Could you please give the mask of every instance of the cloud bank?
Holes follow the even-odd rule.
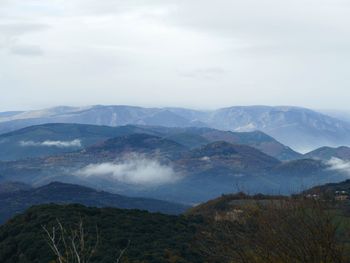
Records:
[[[332,170],[341,171],[348,174],[350,177],[350,163],[349,161],[345,161],[341,159],[333,157],[333,158],[326,163],[330,166],[329,170]]]
[[[81,147],[82,145],[80,140],[78,139],[74,139],[76,140],[68,141],[57,141],[47,140],[42,142],[28,141],[20,141],[20,145],[25,147],[26,146],[30,146],[49,147],[67,148],[76,147]]]
[[[266,0],[220,0],[216,1],[204,0],[128,0],[60,0],[50,1],[28,0],[0,0],[0,60],[5,67],[1,67],[0,84],[3,89],[0,110],[41,108],[55,105],[124,104],[148,106],[175,106],[205,108],[215,108],[224,106],[265,104],[276,105],[295,105],[316,108],[340,108],[349,109],[348,97],[338,94],[349,94],[348,69],[350,65],[350,2],[343,0]],[[313,98],[318,93],[318,100]]]
[[[137,156],[135,156],[130,159],[117,163],[109,162],[98,164],[91,164],[81,169],[74,175],[87,178],[101,178],[133,185],[146,186],[157,186],[172,183],[179,179],[179,175],[170,167],[162,164],[157,161]]]

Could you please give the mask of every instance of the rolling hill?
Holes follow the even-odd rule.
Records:
[[[344,191],[348,194],[350,194],[350,179],[347,179],[347,180],[335,183],[329,183],[321,185],[318,185],[309,189],[308,190],[303,192],[304,196],[306,194],[314,194],[323,195],[329,197],[334,197],[337,190],[338,191]]]
[[[8,133],[0,135],[0,160],[7,161],[11,161],[28,158],[42,157],[76,151],[113,138],[140,133],[159,136],[166,139],[176,142],[189,148],[196,148],[215,141],[224,141],[235,144],[242,144],[254,147],[265,153],[281,160],[299,159],[302,155],[296,152],[267,135],[261,132],[238,132],[222,131],[209,128],[174,128],[154,126],[134,126],[130,125],[117,127],[101,126],[96,125],[52,123],[28,127]]]
[[[200,221],[193,218],[186,218],[182,216],[173,216],[136,210],[124,210],[112,208],[90,208],[79,205],[59,205],[50,204],[32,207],[23,214],[17,216],[6,224],[0,227],[0,262],[4,263],[23,262],[35,262],[42,263],[53,262],[56,258],[50,249],[43,226],[50,230],[60,222],[70,235],[68,229],[76,229],[81,220],[85,233],[84,239],[87,248],[96,243],[96,231],[98,238],[98,243],[95,252],[89,262],[116,262],[122,250],[126,249],[121,262],[168,262],[199,263],[204,261],[201,255],[197,253],[192,244]]]
[[[209,142],[224,141],[229,143],[236,144],[247,145],[255,148],[271,156],[280,160],[291,160],[300,158],[302,155],[294,151],[289,147],[282,144],[270,136],[260,131],[242,132],[223,131],[221,130],[206,128],[187,128],[187,133],[191,134],[195,134],[200,136]],[[196,146],[200,146],[199,144]]]
[[[120,155],[132,153],[143,154],[147,154],[147,156],[151,156],[156,155],[162,157],[171,157],[187,150],[186,147],[171,140],[152,135],[140,133],[141,134],[133,134],[125,136],[109,139],[103,142],[87,148],[83,152],[93,155],[105,154],[112,155]]]
[[[135,209],[146,210],[152,212],[161,212],[167,214],[179,214],[184,212],[189,207],[184,205],[157,200],[144,198],[133,198],[96,190],[78,185],[59,183],[61,182],[51,182],[53,183],[36,188],[22,187],[14,191],[13,188],[9,190],[8,186],[12,183],[0,184],[0,189],[6,188],[9,191],[0,191],[0,225],[15,215],[24,211],[31,206],[36,205],[53,203],[60,204],[79,204],[96,207],[113,207],[127,209]]]
[[[323,160],[327,161],[333,158],[337,158],[345,161],[349,161],[350,159],[350,148],[345,146],[341,146],[341,147],[334,148],[330,147],[322,147],[308,153],[304,155],[305,158],[309,158]]]
[[[123,136],[135,133],[147,132],[151,134],[156,133],[152,131],[146,131],[140,127],[132,126],[113,127],[92,125],[76,124],[53,123],[28,127],[8,133],[0,135],[0,144],[1,148],[0,155],[0,160],[16,160],[20,159],[54,155],[67,152],[77,151],[97,143],[102,142],[112,137]]]
[[[193,150],[192,150],[186,154],[179,160],[176,162],[183,164],[187,164],[189,170],[196,170],[196,172],[202,171],[208,167],[212,168],[215,167],[223,167],[228,168],[239,173],[261,173],[279,164],[280,162],[274,158],[263,153],[252,147],[244,145],[236,145],[225,142],[214,142]]]

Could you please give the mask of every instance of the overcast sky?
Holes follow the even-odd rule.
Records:
[[[146,106],[179,106],[197,108],[213,108],[225,106],[262,104],[271,105],[294,105],[314,108],[350,110],[350,1],[330,0],[115,0],[0,0],[0,110],[31,109],[60,105],[127,104]]]

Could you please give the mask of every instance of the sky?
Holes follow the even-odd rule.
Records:
[[[145,106],[173,106],[206,109],[238,105],[292,105],[320,109],[350,110],[350,1],[337,0],[144,0],[0,0],[0,111],[34,109],[63,105],[79,106],[95,104],[123,104]]]

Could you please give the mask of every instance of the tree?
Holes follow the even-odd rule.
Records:
[[[88,234],[84,228],[84,224],[81,218],[79,222],[75,228],[70,228],[68,231],[61,223],[57,218],[57,225],[52,227],[50,231],[46,226],[42,226],[42,227],[46,234],[47,242],[56,257],[56,262],[61,263],[90,263],[93,257],[96,253],[98,248],[100,237],[96,226],[95,235]],[[129,239],[127,246],[118,253],[116,257],[115,263],[121,263],[122,258],[127,250],[130,244],[130,240]]]
[[[344,249],[337,237],[337,233],[339,226],[336,222],[336,218],[324,205],[317,201],[287,200],[281,200],[277,202],[272,202],[267,205],[253,205],[243,208],[244,212],[244,216],[241,220],[231,221],[226,220],[215,222],[210,229],[204,229],[201,234],[200,242],[202,245],[202,251],[212,258],[212,262],[265,263],[341,263],[350,262],[345,257]]]

